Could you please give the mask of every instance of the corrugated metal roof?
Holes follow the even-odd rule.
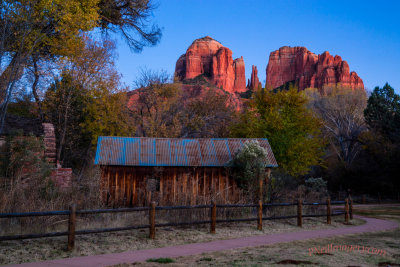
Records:
[[[267,139],[263,138],[255,139],[221,138],[200,138],[192,139],[170,138],[125,137],[99,137],[98,142],[95,160],[95,164],[102,165],[137,166],[191,166],[214,167],[226,166],[235,154],[243,145],[246,141],[257,140],[261,146],[267,150],[268,155],[265,163],[266,167],[277,167],[277,163]]]

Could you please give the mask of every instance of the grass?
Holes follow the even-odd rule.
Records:
[[[177,258],[171,266],[400,266],[400,228],[391,231],[350,235],[339,237],[301,241],[265,246],[216,252]],[[343,245],[356,245],[381,249],[387,252],[385,255],[373,255],[354,251],[350,252],[346,251],[332,251],[310,255],[310,248],[327,246],[328,244]],[[400,217],[398,214],[400,210],[400,205],[395,206],[373,207],[358,207],[354,209],[354,213],[367,215],[378,218],[395,220],[400,223]],[[147,263],[140,263],[140,266],[154,266]]]
[[[39,261],[72,257],[94,255],[110,253],[116,253],[126,251],[171,246],[192,243],[207,242],[215,240],[228,239],[265,234],[298,231],[299,229],[296,225],[296,219],[287,220],[269,221],[264,222],[263,231],[256,230],[256,222],[244,223],[218,224],[214,235],[209,233],[209,225],[205,225],[189,227],[159,228],[156,229],[156,239],[152,240],[148,238],[148,231],[147,229],[76,236],[76,248],[71,252],[66,252],[67,237],[63,237],[32,239],[17,241],[0,241],[0,265]],[[310,218],[304,219],[302,230],[329,229],[344,226],[343,221],[343,216],[338,217],[334,217],[332,225],[326,225],[324,218]],[[352,224],[361,224],[362,220],[354,220]],[[207,262],[207,260],[203,260],[199,262]]]

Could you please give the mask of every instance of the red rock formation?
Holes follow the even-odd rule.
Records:
[[[364,89],[363,80],[354,72],[350,72],[349,65],[338,56],[334,57],[327,52],[317,55],[309,51],[304,47],[289,47],[285,46],[275,51],[271,52],[268,65],[266,71],[266,86],[272,89],[280,86],[288,82],[296,82],[299,87],[299,91],[309,87],[321,89],[328,86],[334,86],[337,84],[353,89]]]
[[[244,62],[243,57],[239,58],[238,58],[233,61],[234,71],[234,78],[235,76],[234,85],[234,92],[243,92],[247,90],[246,87],[245,67],[245,63]]]
[[[232,51],[207,35],[206,37],[195,40],[187,50],[178,60],[176,64],[175,77],[179,80],[191,79],[203,74],[208,77],[211,83],[231,93],[247,91],[246,90],[245,68],[243,58],[232,60]]]
[[[249,79],[248,83],[247,88],[251,90],[257,89],[261,83],[259,81],[258,75],[258,71],[256,66],[252,65],[252,68],[251,79]]]

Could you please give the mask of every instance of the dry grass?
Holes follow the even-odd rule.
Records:
[[[344,237],[320,239],[305,241],[299,241],[275,245],[216,252],[177,258],[174,263],[168,264],[168,266],[400,266],[400,227],[396,230],[376,233],[371,233],[352,235]],[[386,250],[387,254],[383,256],[370,255],[354,252],[337,251],[318,255],[309,255],[309,248],[329,245],[327,244],[345,245],[357,245],[382,249]],[[400,206],[392,207],[372,207],[356,208],[359,213],[368,214],[378,218],[395,218],[400,223],[400,217],[398,214]],[[149,263],[139,263],[135,264],[123,264],[118,267],[136,266],[159,266],[159,264]]]
[[[109,233],[77,236],[76,241],[76,249],[71,252],[66,252],[66,237],[50,238],[16,241],[4,241],[0,242],[0,264],[20,263],[24,262],[37,261],[76,256],[81,256],[121,252],[131,250],[145,249],[192,243],[207,242],[215,240],[228,239],[250,236],[272,233],[276,233],[296,231],[300,230],[296,225],[296,220],[288,220],[264,222],[263,232],[256,229],[256,222],[250,223],[222,224],[217,224],[217,231],[215,235],[209,234],[208,225],[192,227],[166,228],[159,228],[156,232],[156,239],[152,240],[148,239],[148,230],[137,230]],[[324,219],[320,218],[309,218],[304,220],[303,226],[302,230],[327,229],[344,226],[342,216],[334,218],[332,225],[326,225]],[[355,220],[352,222],[359,225],[363,222],[359,220]]]

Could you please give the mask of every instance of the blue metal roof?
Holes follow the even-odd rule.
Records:
[[[257,140],[261,146],[267,150],[268,154],[265,164],[266,167],[276,167],[278,166],[267,139],[263,138],[257,139],[217,138],[199,138],[193,139],[171,138],[126,137],[99,137],[96,151],[95,164],[102,165],[137,166],[188,166],[217,167],[226,166],[238,150],[246,141]]]

